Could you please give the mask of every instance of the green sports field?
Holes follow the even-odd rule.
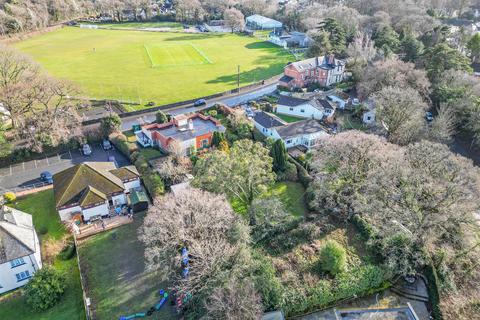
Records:
[[[142,105],[150,101],[163,104],[201,97],[235,88],[237,79],[237,64],[241,69],[241,84],[246,85],[281,73],[285,64],[293,58],[279,47],[252,37],[229,34],[203,34],[169,33],[117,30],[84,29],[71,27],[61,29],[16,43],[15,46],[41,64],[48,72],[57,77],[68,79],[78,84],[85,96],[98,99],[107,98],[138,103]]]

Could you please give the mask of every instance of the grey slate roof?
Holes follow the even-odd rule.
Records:
[[[308,119],[302,121],[294,122],[284,126],[276,128],[277,131],[281,138],[284,139],[293,137],[306,134],[311,134],[323,131],[327,132],[324,126],[323,126],[316,120],[312,119]]]
[[[167,137],[169,137],[179,141],[185,141],[190,140],[202,135],[212,132],[216,131],[225,132],[226,130],[225,126],[219,125],[217,126],[213,121],[209,120],[204,120],[197,117],[192,119],[193,123],[194,130],[189,130],[185,127],[184,130],[180,130],[177,126],[173,125],[168,127],[162,128],[156,128],[152,129]]]
[[[40,248],[36,248],[36,243],[35,230],[33,224],[31,215],[15,209],[4,206],[4,210],[0,212],[0,264],[35,253]]]
[[[324,99],[319,99],[317,100],[318,102],[323,108],[328,109],[333,109],[333,107],[329,101]]]
[[[281,105],[292,107],[298,106],[304,104],[309,103],[310,100],[299,98],[282,95],[281,95],[278,101],[278,104]]]
[[[309,70],[314,68],[317,67],[324,69],[333,69],[337,66],[340,65],[344,65],[347,63],[343,60],[333,58],[333,63],[329,65],[328,61],[329,57],[328,56],[325,56],[321,57],[315,57],[295,62],[291,64],[298,70]]]
[[[295,78],[285,75],[284,75],[279,79],[279,83],[280,82],[288,83],[294,79]]]
[[[285,125],[285,122],[283,121],[279,118],[271,114],[261,111],[256,113],[253,119],[256,122],[265,128],[269,128],[281,126]]]

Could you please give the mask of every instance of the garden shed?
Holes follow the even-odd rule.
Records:
[[[148,205],[149,203],[148,198],[146,194],[143,190],[132,190],[129,196],[130,202],[131,207],[134,213],[135,213],[148,210]]]

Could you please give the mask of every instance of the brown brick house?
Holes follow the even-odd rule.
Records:
[[[337,59],[332,55],[324,55],[326,56],[312,58],[288,64],[284,69],[284,76],[279,81],[279,86],[286,87],[290,89],[306,87],[311,84],[318,84],[321,86],[328,86],[343,81],[346,61]]]

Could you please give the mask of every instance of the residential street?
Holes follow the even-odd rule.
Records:
[[[192,107],[194,106],[186,107],[174,108],[170,110],[165,110],[165,112],[170,114],[175,115],[202,110],[208,108],[217,103],[221,103],[225,104],[229,106],[235,106],[246,102],[250,100],[255,99],[274,92],[277,86],[276,82],[273,84],[269,84],[259,88],[255,88],[244,92],[240,92],[240,94],[208,100],[206,105],[202,107]],[[122,130],[128,130],[132,128],[132,125],[137,124],[144,122],[151,122],[155,120],[156,111],[151,113],[147,113],[141,116],[127,117],[122,119]]]
[[[47,158],[16,164],[9,167],[0,168],[0,193],[19,188],[23,188],[30,187],[34,185],[41,186],[42,182],[39,178],[41,172],[48,171],[54,174],[72,166],[73,165],[90,161],[92,162],[107,161],[109,156],[114,156],[119,166],[124,166],[129,164],[129,160],[116,150],[105,151],[101,148],[100,144],[96,145],[91,145],[92,149],[92,156],[83,156],[79,150],[72,150],[68,152]]]

